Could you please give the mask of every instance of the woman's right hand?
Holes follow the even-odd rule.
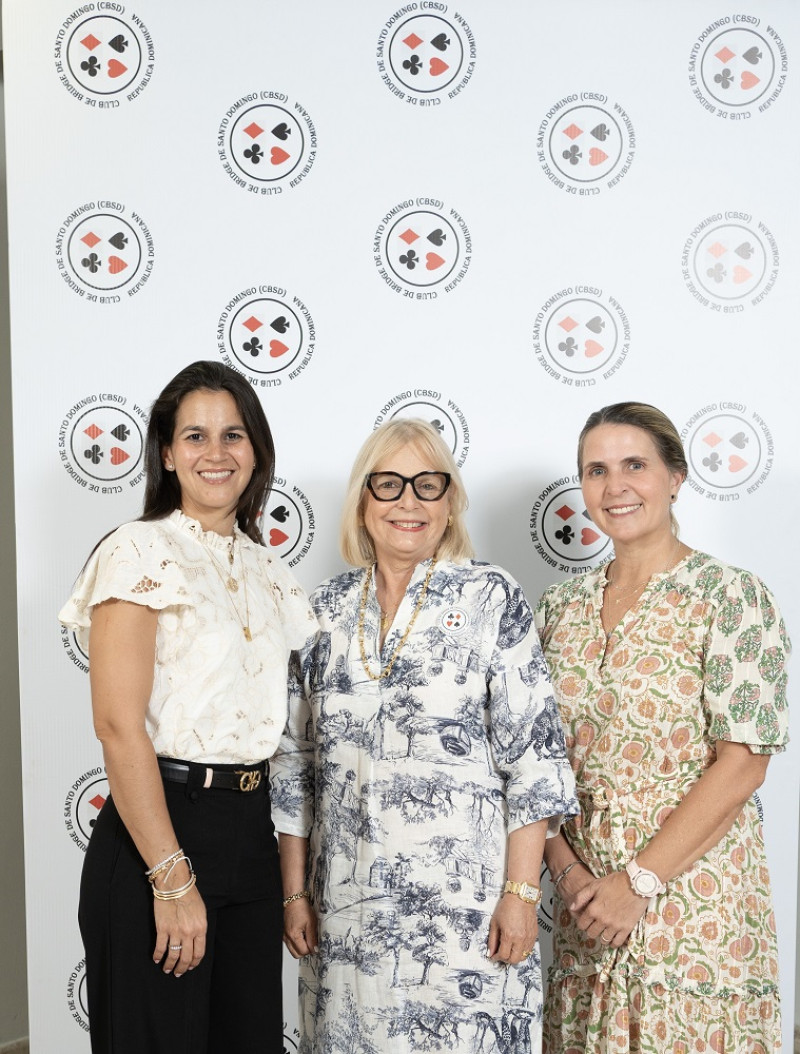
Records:
[[[559,884],[557,891],[561,899],[572,915],[576,918],[576,913],[571,911],[570,907],[579,891],[594,881],[594,875],[584,863],[578,861],[565,877]]]
[[[154,909],[157,937],[153,957],[155,963],[163,963],[162,968],[165,973],[173,973],[176,978],[197,967],[205,954],[207,923],[205,904],[195,885],[182,897],[176,900],[165,901],[154,899]]]
[[[316,914],[313,907],[307,898],[300,898],[287,905],[284,909],[284,942],[294,959],[318,952],[318,924]]]

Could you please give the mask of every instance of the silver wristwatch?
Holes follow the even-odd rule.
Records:
[[[657,874],[638,865],[634,858],[626,866],[632,889],[637,895],[649,899],[666,891],[666,887],[661,881]]]

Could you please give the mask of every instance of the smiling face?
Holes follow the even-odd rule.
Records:
[[[653,440],[646,430],[630,425],[602,424],[588,432],[584,440],[581,484],[586,507],[594,523],[618,545],[643,542],[659,544],[671,535],[670,505],[683,480],[681,473],[671,471],[663,461]]]
[[[162,451],[164,465],[168,471],[173,464],[181,490],[181,509],[185,515],[199,521],[203,529],[226,535],[231,533],[238,503],[252,476],[254,465],[254,451],[235,400],[229,392],[200,389],[186,395],[178,406],[172,443]]]
[[[419,501],[410,485],[406,485],[398,501],[384,502],[376,500],[366,488],[362,500],[364,523],[374,545],[378,564],[415,564],[433,556],[447,527],[450,505],[448,492],[438,501]],[[439,471],[439,466],[429,463],[414,446],[406,445],[374,467],[373,471],[391,471],[409,478],[424,471]]]

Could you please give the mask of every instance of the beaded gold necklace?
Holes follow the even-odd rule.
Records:
[[[372,569],[368,568],[366,572],[360,600],[358,624],[358,640],[362,664],[367,675],[372,681],[379,681],[388,677],[412,629],[425,600],[429,584],[436,562],[436,557],[434,557],[425,576],[413,613],[400,640],[394,650],[388,662],[377,675],[370,668],[365,646],[364,629],[369,588],[372,578]]]

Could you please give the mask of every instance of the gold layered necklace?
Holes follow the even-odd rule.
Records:
[[[368,568],[366,572],[360,600],[358,623],[358,640],[362,664],[367,675],[372,681],[381,681],[389,676],[398,656],[410,634],[426,597],[430,580],[436,563],[436,557],[434,557],[425,576],[414,610],[403,634],[386,665],[376,675],[370,668],[365,645],[364,629],[369,589],[372,578],[372,569]],[[385,614],[381,610],[381,628],[385,629],[384,622]]]
[[[239,588],[239,583],[233,573],[235,554],[234,550],[235,544],[235,537],[233,537],[228,548],[228,561],[229,567],[226,575],[222,572],[211,548],[204,542],[214,568],[220,580],[225,588],[236,618],[242,628],[243,634],[247,642],[252,642],[246,574],[243,553],[239,552],[244,601],[245,605],[245,616],[243,620],[232,594],[237,593]]]

